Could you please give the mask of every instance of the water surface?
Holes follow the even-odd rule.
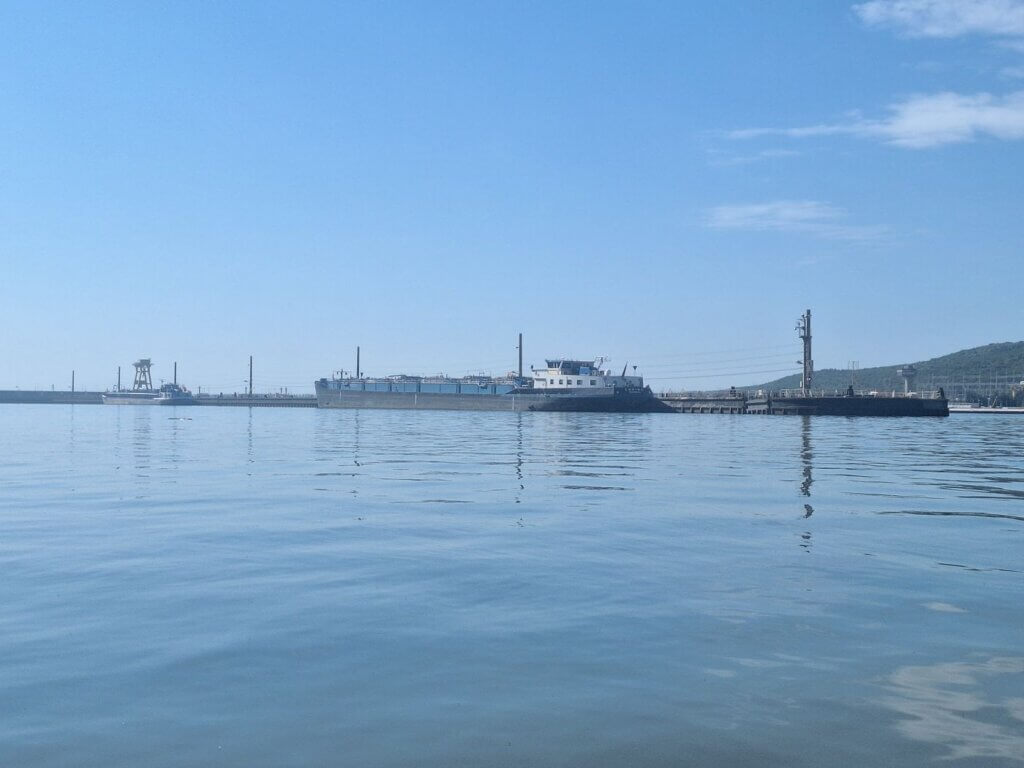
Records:
[[[904,420],[703,415],[544,414],[0,405],[0,765],[35,766],[623,766],[1024,765],[1024,417],[986,415]]]

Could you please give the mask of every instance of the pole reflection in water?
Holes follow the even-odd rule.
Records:
[[[802,442],[800,454],[802,465],[802,481],[800,485],[801,495],[808,497],[812,496],[810,490],[813,484],[812,467],[812,460],[813,456],[811,442],[811,416],[802,415],[801,438]],[[809,504],[804,504],[808,518],[813,511]]]
[[[803,414],[801,426],[801,445],[800,456],[802,467],[802,480],[800,484],[800,492],[803,497],[811,497],[811,488],[813,484],[812,463],[813,455],[811,435],[811,416]],[[812,535],[810,531],[805,531],[801,536],[801,541],[800,545],[806,552],[810,552]],[[804,502],[803,507],[803,515],[804,519],[810,518],[815,513],[811,503]]]
[[[253,408],[248,406],[247,433],[247,459],[249,464],[254,463],[254,452],[253,429]]]
[[[515,495],[515,503],[520,504],[522,500],[522,495],[525,488],[523,471],[523,425],[522,421],[523,415],[521,412],[516,414],[517,418],[516,425],[516,475],[518,482],[518,490]]]

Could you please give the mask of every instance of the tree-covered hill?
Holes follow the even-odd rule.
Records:
[[[929,360],[912,363],[918,372],[916,389],[934,389],[940,386],[949,389],[952,385],[1015,379],[1019,383],[1024,377],[1024,341],[991,344],[963,350]],[[857,390],[903,390],[903,379],[895,372],[906,364],[897,364],[856,370],[836,369],[825,369],[814,372],[813,389],[846,389],[852,382]],[[800,387],[799,373],[743,389],[779,389]]]

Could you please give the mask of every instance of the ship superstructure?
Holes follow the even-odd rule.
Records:
[[[621,375],[615,375],[610,371],[601,369],[602,364],[609,362],[602,357],[591,360],[546,359],[546,368],[532,369],[532,385],[535,390],[555,391],[564,390],[579,390],[595,392],[601,389],[616,388],[627,390],[642,390],[644,385],[642,376],[627,376],[625,366]]]

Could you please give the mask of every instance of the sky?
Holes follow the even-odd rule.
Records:
[[[900,364],[992,342],[1024,339],[1020,278],[1024,220],[1024,0],[916,0],[733,2],[238,2],[60,3],[8,0],[0,4],[0,389],[67,388],[74,369],[77,389],[111,388],[140,356],[154,359],[154,378],[169,380],[176,360],[181,384],[204,391],[243,391],[252,354],[255,391],[311,391],[313,379],[354,368],[357,344],[368,374],[506,372],[516,365],[516,334],[523,333],[526,368],[550,357],[609,357],[613,368],[635,365],[656,390],[754,384],[798,370],[797,316],[812,309],[815,368]]]

